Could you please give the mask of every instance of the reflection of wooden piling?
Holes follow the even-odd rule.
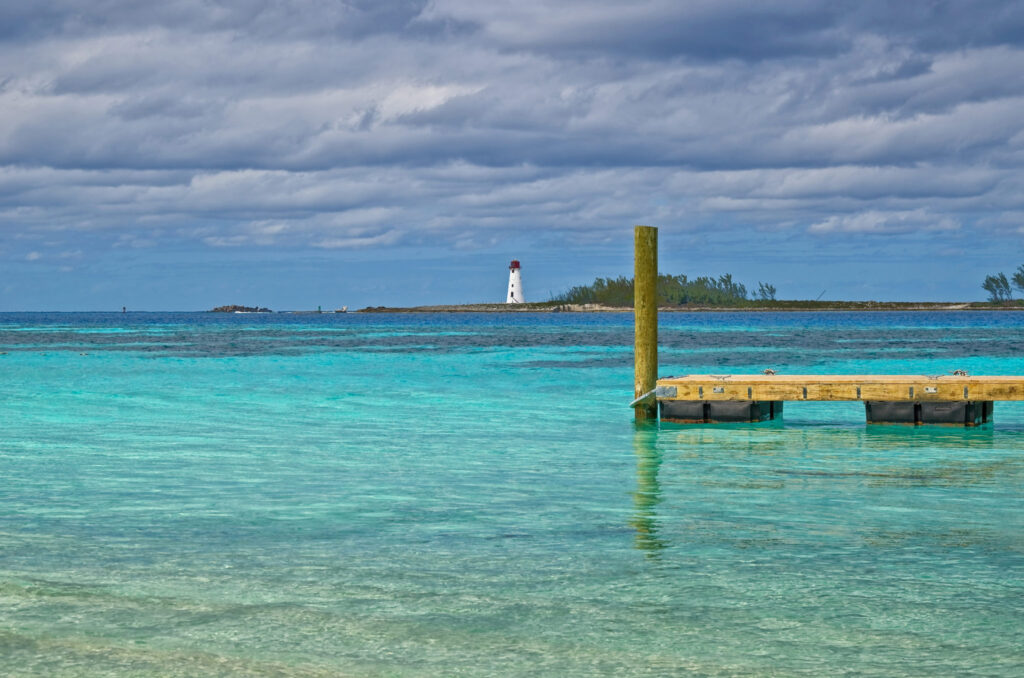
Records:
[[[633,496],[635,512],[631,524],[636,529],[635,544],[638,549],[645,551],[649,557],[654,557],[666,546],[657,534],[658,522],[655,507],[661,500],[661,491],[658,474],[661,463],[661,457],[656,447],[657,430],[649,426],[639,426],[635,429],[633,442],[637,467],[637,482],[636,491]]]
[[[634,230],[635,247],[634,290],[635,337],[635,399],[655,389],[657,378],[657,301],[656,290],[658,270],[657,255],[657,228],[648,226],[636,226]],[[635,406],[635,417],[638,422],[657,418],[657,403],[653,398]]]

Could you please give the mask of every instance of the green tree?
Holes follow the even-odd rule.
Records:
[[[1010,284],[1005,274],[999,273],[998,275],[987,275],[982,286],[989,294],[989,301],[996,303],[1002,303],[1012,300]]]
[[[769,301],[774,301],[776,298],[776,290],[775,286],[761,282],[759,282],[758,295],[758,300]]]
[[[1012,281],[1014,286],[1024,294],[1024,265],[1020,265],[1012,277]]]

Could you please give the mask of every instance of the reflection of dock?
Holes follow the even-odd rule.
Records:
[[[628,499],[632,547],[643,554],[644,560],[678,562],[710,542],[742,549],[757,541],[767,544],[778,537],[776,521],[793,509],[802,517],[790,534],[817,543],[819,535],[832,528],[846,507],[859,507],[857,538],[870,546],[883,545],[903,531],[917,540],[928,532],[905,526],[901,513],[875,512],[880,493],[890,492],[888,500],[912,510],[923,497],[937,510],[956,512],[959,508],[947,506],[939,490],[981,491],[1021,475],[1024,459],[1017,451],[1024,446],[1024,430],[986,427],[967,429],[842,426],[786,426],[668,427],[646,424],[635,427],[632,440],[635,484]],[[807,528],[817,517],[807,501],[824,511],[819,530]],[[935,539],[947,539],[948,533],[937,532]]]
[[[993,400],[1024,401],[1024,377],[1019,376],[915,375],[763,375],[691,375],[658,379],[652,395],[659,403],[662,419],[686,423],[702,423],[722,421],[759,421],[776,418],[781,414],[783,401],[864,401],[868,421],[876,423],[947,424],[972,426],[990,421]]]

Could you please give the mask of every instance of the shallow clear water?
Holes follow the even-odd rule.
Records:
[[[632,328],[630,315],[422,315],[0,314],[0,673],[22,676],[125,675],[367,676],[958,675],[1019,676],[1024,670],[1024,406],[997,402],[994,423],[977,429],[866,427],[862,408],[852,403],[788,403],[784,422],[731,426],[636,428],[631,422]],[[792,314],[668,314],[661,318],[661,374],[758,371],[811,372],[1024,374],[1024,313]]]

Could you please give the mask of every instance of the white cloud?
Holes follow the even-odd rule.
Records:
[[[399,239],[400,235],[397,231],[390,230],[381,233],[362,235],[354,235],[338,237],[328,237],[313,243],[314,247],[329,249],[354,249],[395,244]]]
[[[444,247],[492,246],[508,234],[567,242],[595,242],[637,220],[684,232],[715,224],[718,231],[790,230],[794,233],[883,234],[980,228],[1010,234],[1014,229],[993,226],[997,214],[1013,222],[1024,210],[1024,83],[1024,46],[1012,30],[1021,15],[1013,3],[986,2],[973,14],[948,6],[898,8],[869,1],[848,12],[824,2],[569,2],[485,3],[462,1],[216,4],[181,0],[150,6],[112,0],[96,11],[72,2],[27,3],[0,11],[13,39],[0,42],[0,232],[89,234],[114,247],[152,247],[170,240],[208,247],[380,247],[429,241]],[[70,241],[60,251],[89,250]]]
[[[832,216],[810,226],[808,230],[812,233],[833,233],[837,232],[858,233],[898,233],[928,231],[953,231],[960,228],[960,224],[950,217],[932,214],[922,209],[903,212],[882,212],[871,210],[850,215]]]

